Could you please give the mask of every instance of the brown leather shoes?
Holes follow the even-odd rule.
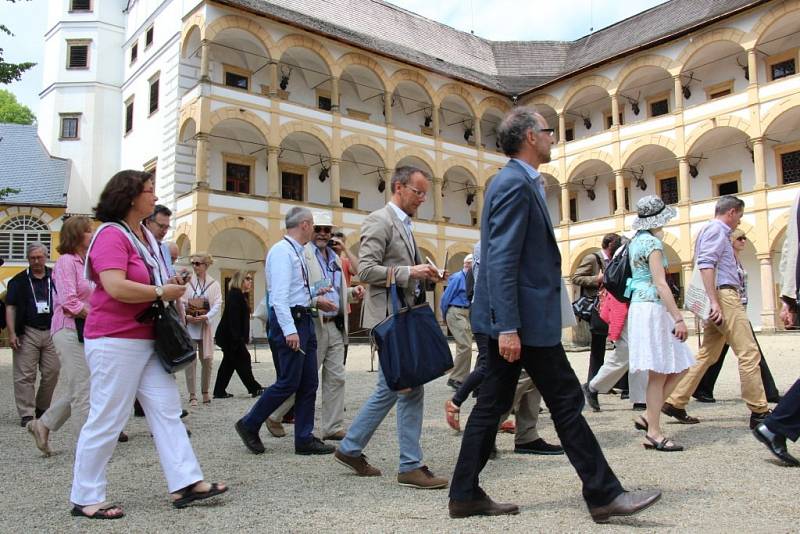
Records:
[[[351,469],[359,476],[365,477],[372,476],[381,476],[381,471],[368,463],[366,456],[362,454],[358,457],[346,456],[337,449],[334,453],[334,459],[339,463]]]
[[[645,490],[631,492],[625,491],[619,495],[607,505],[593,508],[589,508],[592,519],[597,523],[604,523],[609,521],[612,516],[628,516],[633,515],[650,506],[656,502],[661,496],[661,490]]]
[[[267,417],[266,424],[267,429],[271,435],[278,438],[285,437],[286,433],[281,423],[273,420]]]
[[[685,424],[696,424],[700,423],[700,420],[694,417],[688,415],[685,409],[678,408],[667,402],[665,402],[661,408],[661,412],[666,415],[677,419],[680,423]]]
[[[440,477],[436,477],[425,465],[421,467],[404,473],[397,474],[397,480],[400,485],[420,489],[442,489],[448,487],[448,479]]]
[[[339,441],[343,440],[346,436],[346,432],[343,430],[339,430],[339,431],[323,436],[323,440],[328,441],[330,440]]]
[[[448,506],[450,518],[464,518],[474,516],[487,516],[510,515],[515,515],[519,513],[519,508],[516,504],[495,502],[485,494],[482,499],[463,501],[459,501],[451,499]]]

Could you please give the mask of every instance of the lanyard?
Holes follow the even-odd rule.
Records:
[[[51,278],[47,276],[45,270],[45,277],[47,278],[48,286],[48,290],[46,298],[47,306],[51,305],[52,288],[51,285]],[[28,270],[28,278],[34,300],[36,303],[40,302],[38,299],[32,282],[30,268]]]
[[[283,239],[288,243],[294,252],[299,262],[303,278],[304,286],[308,291],[310,296],[313,300],[313,295],[311,295],[311,291],[309,283],[309,279],[308,274],[306,270],[305,263],[292,242],[288,238],[284,237]]]
[[[210,284],[209,285],[206,280],[201,288],[200,283],[199,277],[197,280],[197,286],[192,285],[193,291],[195,297],[202,297],[206,291]],[[198,295],[198,289],[200,289],[200,293]]]

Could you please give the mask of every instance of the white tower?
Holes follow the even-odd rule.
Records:
[[[125,38],[125,13],[127,0],[50,0],[43,66],[43,83],[38,124],[39,135],[52,155],[71,159],[73,164],[67,200],[67,211],[74,213],[90,213],[105,183],[120,167],[120,152],[123,119],[121,91],[124,67],[122,49]]]

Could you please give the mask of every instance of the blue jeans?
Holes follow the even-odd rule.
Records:
[[[295,445],[303,445],[309,442],[313,437],[316,392],[318,384],[316,351],[317,346],[313,322],[309,315],[295,322],[300,341],[300,347],[306,354],[291,350],[286,344],[285,339],[272,309],[270,314],[269,345],[278,364],[276,382],[264,390],[256,403],[241,420],[244,426],[253,432],[258,432],[261,426],[272,413],[291,395],[295,393]]]
[[[420,468],[422,464],[422,451],[420,445],[420,439],[423,417],[424,386],[414,388],[408,393],[400,394],[388,388],[383,372],[379,369],[376,389],[359,411],[349,428],[346,436],[339,446],[339,452],[347,456],[359,457],[375,431],[392,407],[397,403],[397,428],[400,460],[399,472],[404,473]]]

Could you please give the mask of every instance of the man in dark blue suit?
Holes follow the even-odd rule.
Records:
[[[480,488],[478,478],[490,455],[500,416],[510,409],[517,380],[523,366],[534,381],[549,409],[564,450],[583,483],[583,495],[595,522],[607,522],[611,516],[631,515],[654,503],[661,495],[660,491],[626,492],[607,463],[594,435],[581,413],[584,399],[579,382],[568,361],[561,342],[561,257],[547,209],[542,181],[537,169],[540,164],[549,162],[554,136],[543,117],[530,108],[518,106],[508,113],[498,128],[498,139],[504,153],[512,159],[493,180],[487,191],[481,222],[481,274],[476,283],[471,319],[473,331],[490,337],[486,377],[481,386],[479,397],[466,426],[459,456],[451,484],[449,510],[451,518],[519,513],[518,505],[495,502]]]

